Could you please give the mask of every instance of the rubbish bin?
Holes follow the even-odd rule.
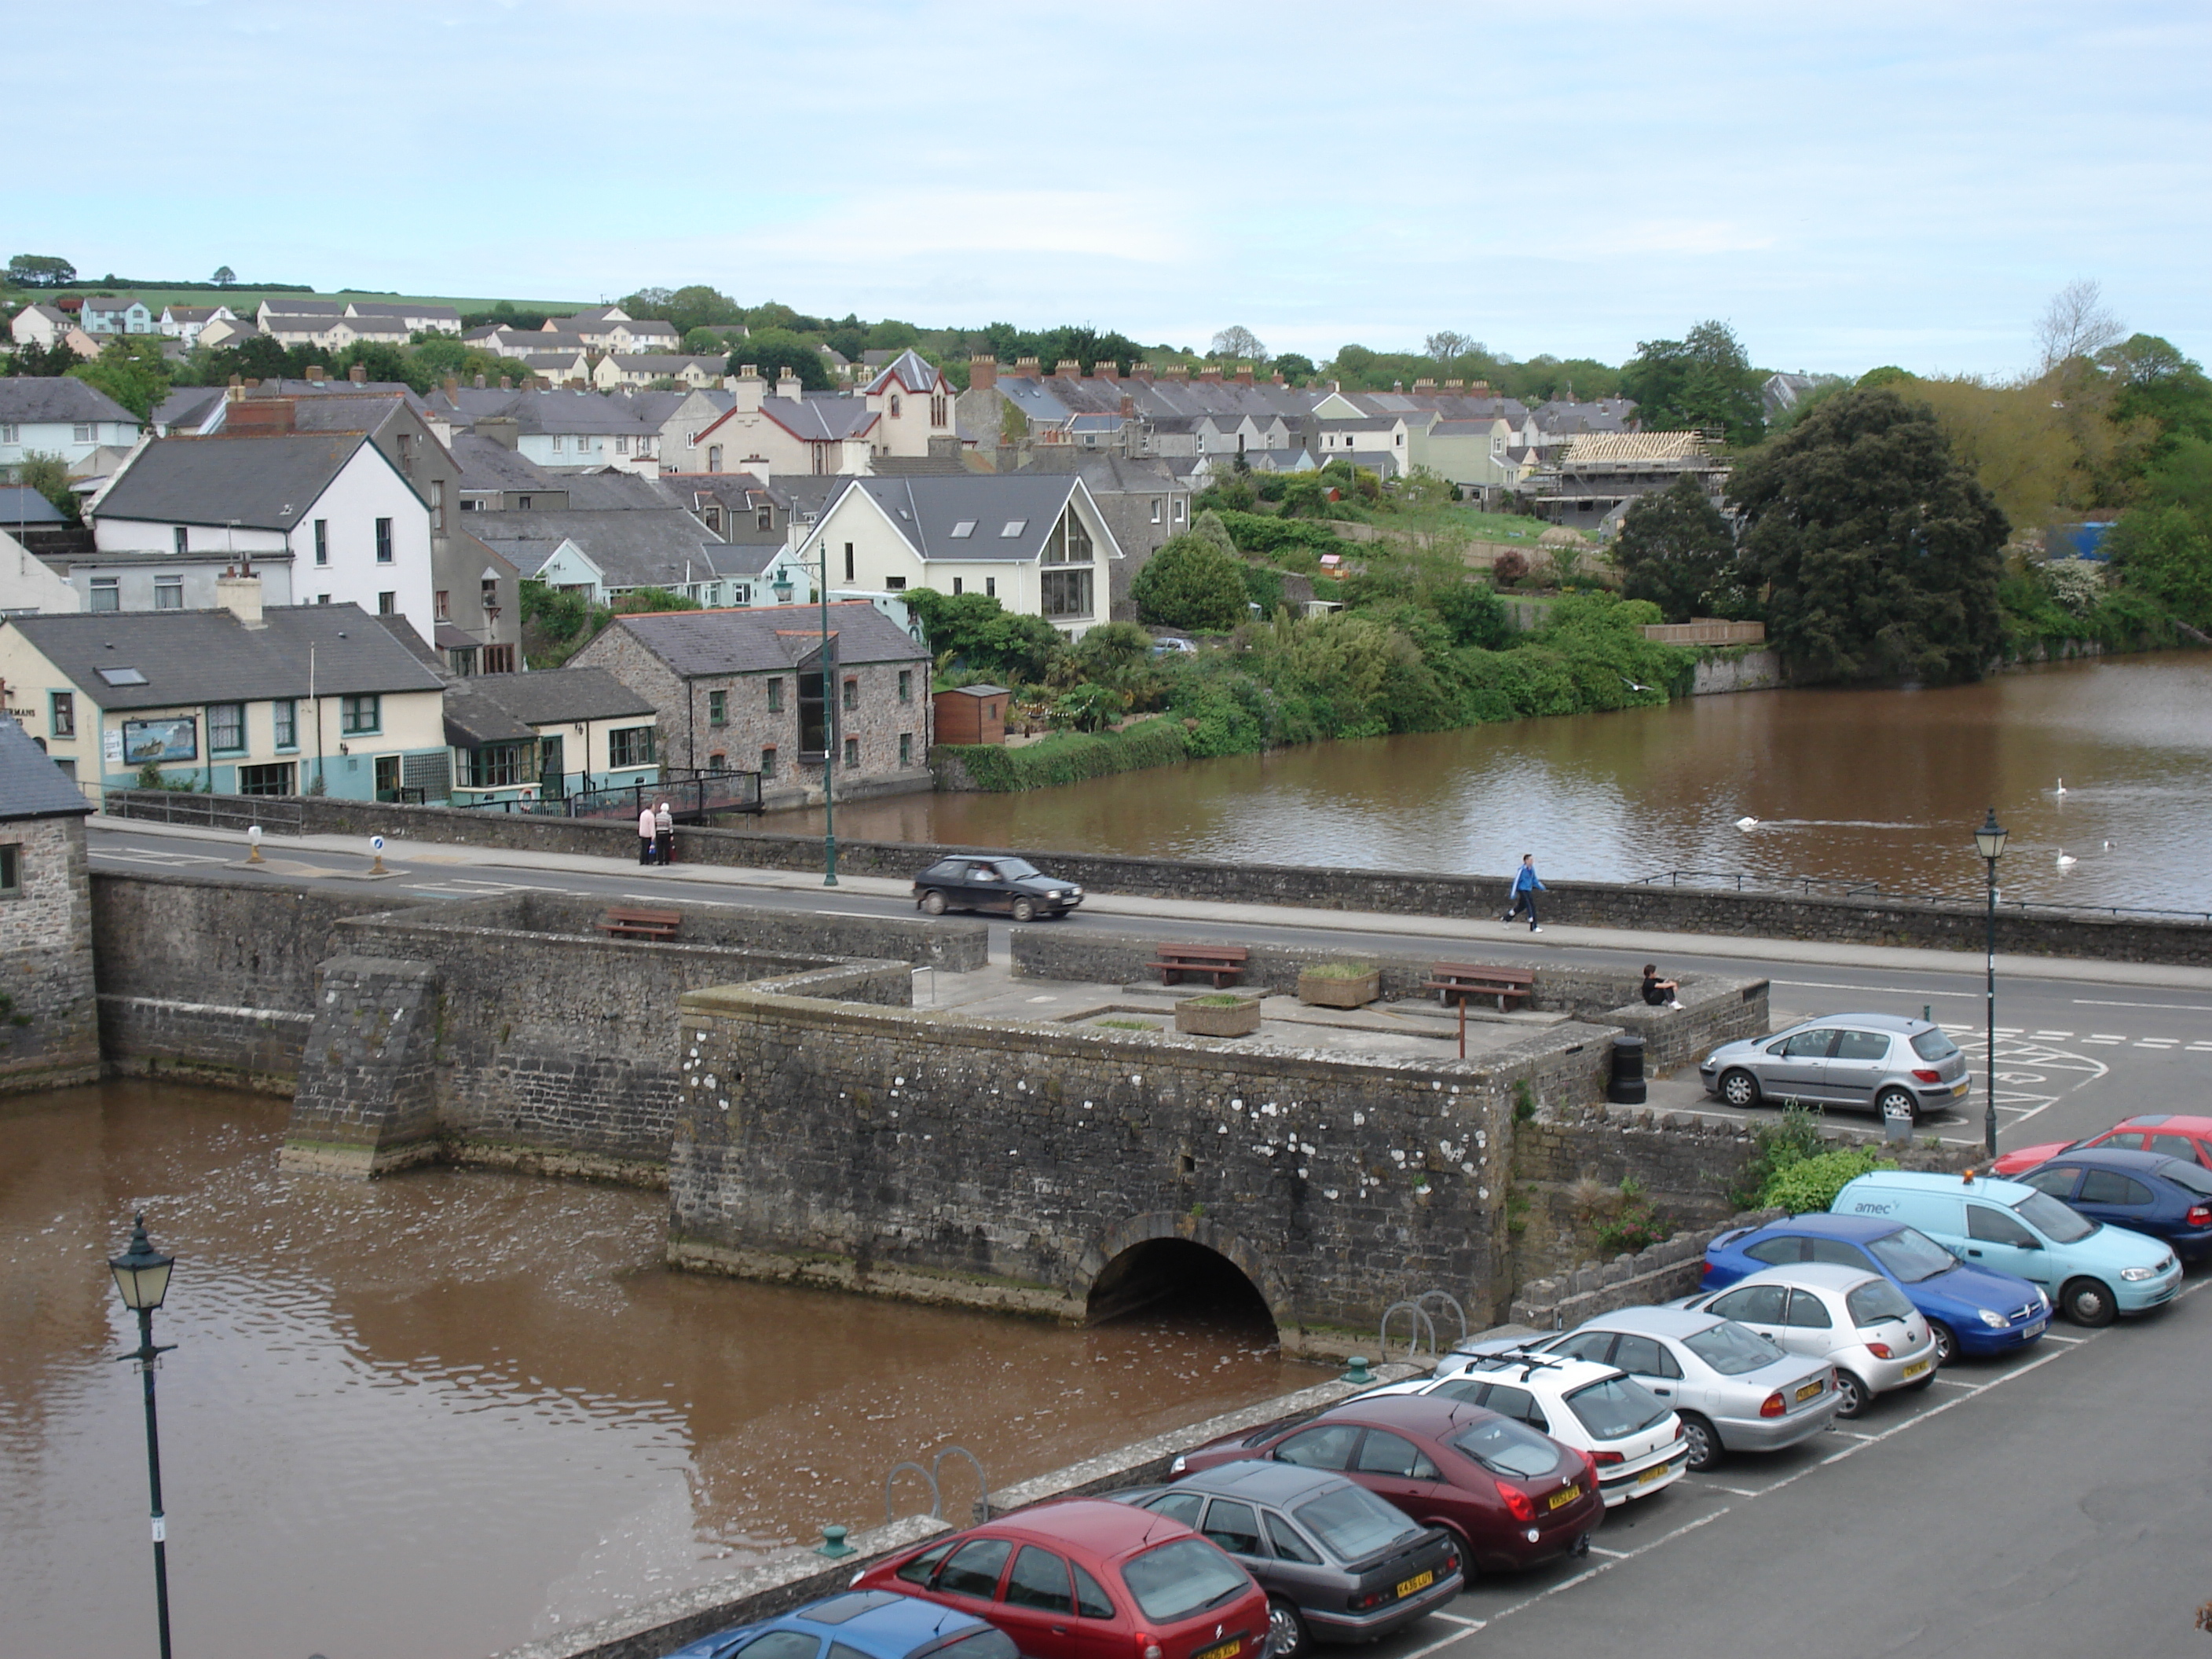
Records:
[[[1884,1141],[1893,1144],[1911,1142],[1915,1121],[1911,1108],[1893,1102],[1883,1108]]]
[[[1641,1105],[1648,1099],[1644,1066],[1645,1041],[1638,1034],[1624,1032],[1615,1035],[1613,1044],[1610,1079],[1607,1091],[1607,1100],[1613,1104]]]

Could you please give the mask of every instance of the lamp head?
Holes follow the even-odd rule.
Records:
[[[1974,837],[1979,854],[1984,860],[1994,861],[2004,853],[2008,832],[1996,821],[1993,806],[1988,810],[1984,823],[1975,831]]]
[[[142,1214],[137,1216],[132,1237],[126,1254],[108,1262],[125,1305],[134,1312],[149,1312],[160,1307],[165,1297],[174,1258],[156,1252],[149,1241]]]

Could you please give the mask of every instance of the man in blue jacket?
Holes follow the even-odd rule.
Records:
[[[1510,925],[1525,907],[1528,915],[1531,933],[1541,931],[1538,920],[1535,893],[1546,890],[1534,866],[1533,854],[1524,854],[1511,886],[1514,897],[1513,908],[1500,919]]]

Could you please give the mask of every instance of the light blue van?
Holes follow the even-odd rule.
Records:
[[[2176,1295],[2183,1277],[2180,1262],[2166,1243],[2122,1228],[2098,1224],[2030,1186],[2001,1179],[1898,1171],[1875,1171],[1852,1179],[1830,1206],[1834,1213],[1886,1218],[1911,1224],[1971,1264],[2018,1275],[2040,1286],[2066,1316],[2089,1327],[2109,1323],[2118,1312],[2137,1313],[2165,1303]]]

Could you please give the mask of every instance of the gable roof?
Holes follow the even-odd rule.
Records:
[[[173,438],[149,442],[109,487],[94,510],[94,517],[216,526],[288,531],[304,520],[310,507],[368,441],[366,434],[356,432]]]
[[[866,390],[871,394],[887,389],[889,384],[895,380],[909,392],[928,392],[935,390],[943,376],[910,348],[901,353],[872,380]]]
[[[864,434],[878,421],[878,414],[869,408],[864,399],[842,393],[813,393],[795,400],[777,394],[763,398],[760,411],[800,440],[817,441],[839,441]]]
[[[459,487],[462,491],[566,489],[568,480],[556,478],[520,452],[484,436],[465,431],[455,434],[450,448],[462,471]]]
[[[83,817],[94,810],[79,789],[14,720],[0,718],[0,822],[63,817]]]
[[[1577,435],[1571,440],[1562,460],[1564,465],[1598,463],[1629,464],[1714,460],[1702,434],[1692,431],[1650,433],[1606,433]]]
[[[592,510],[520,510],[471,514],[471,533],[514,562],[526,574],[535,574],[563,542],[572,543],[599,568],[608,586],[619,589],[644,586],[678,586],[720,574],[715,555],[729,550],[688,510],[672,506]]]
[[[921,559],[1017,562],[1035,560],[1076,491],[1084,488],[1078,474],[1019,473],[854,477],[830,509],[846,508],[854,493],[868,496]],[[965,537],[954,534],[963,522],[972,526]]]
[[[657,712],[653,705],[601,667],[568,667],[532,672],[459,678],[448,684],[443,709],[447,741],[460,747],[477,747],[488,743],[534,738],[537,726],[599,719],[652,718]]]
[[[818,656],[823,610],[817,605],[731,610],[625,614],[616,617],[613,627],[623,629],[680,678],[793,669]],[[927,649],[866,601],[834,601],[827,608],[837,660],[842,665],[929,660]]]
[[[434,410],[452,415],[465,424],[493,416],[513,417],[522,434],[655,434],[659,429],[596,392],[578,389],[507,389],[460,386],[449,392],[441,387],[428,401]]]
[[[64,515],[40,491],[27,485],[0,485],[0,525],[56,524],[66,522]]]
[[[68,376],[54,377],[19,375],[0,378],[0,421],[11,424],[111,422],[138,426],[138,418],[103,392],[82,380]]]

